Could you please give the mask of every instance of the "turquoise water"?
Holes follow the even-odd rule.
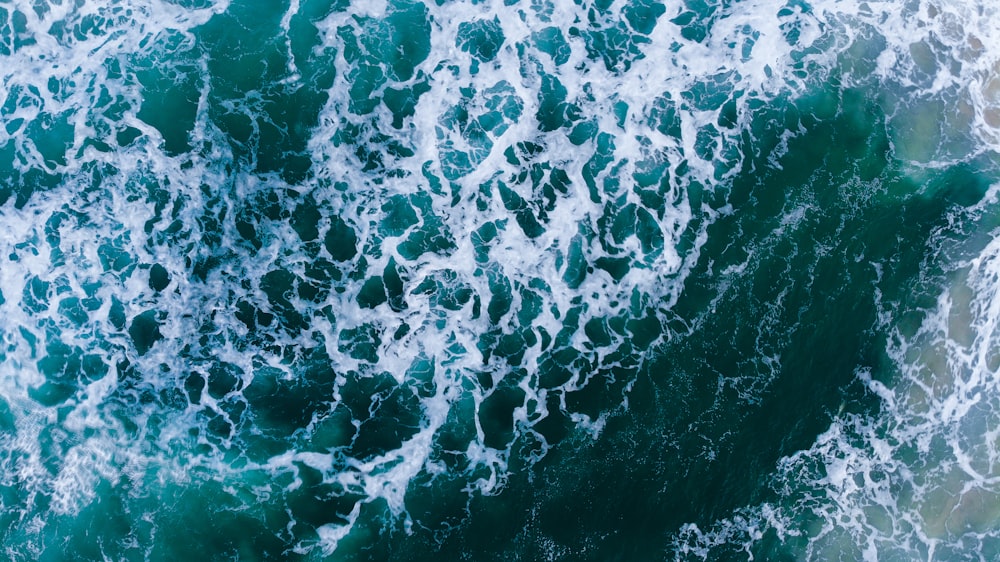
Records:
[[[0,507],[0,543],[8,560],[976,560],[1000,557],[1000,159],[1000,53],[995,8],[983,2],[758,2],[530,0],[439,2],[388,0],[0,2]]]

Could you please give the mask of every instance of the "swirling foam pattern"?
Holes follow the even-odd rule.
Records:
[[[0,539],[8,560],[409,560],[816,559],[992,559],[1000,554],[1000,394],[997,151],[1000,145],[1000,37],[994,8],[984,1],[800,2],[685,0],[284,0],[0,0]]]

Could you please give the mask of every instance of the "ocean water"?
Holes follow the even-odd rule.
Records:
[[[0,557],[13,561],[231,561],[997,560],[1000,555],[1000,59],[1000,12],[989,0],[788,0],[0,0]]]

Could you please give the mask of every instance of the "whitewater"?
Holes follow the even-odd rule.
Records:
[[[426,1],[0,0],[0,546],[9,560],[816,560],[990,560],[1000,556],[1000,30],[996,8],[983,0],[935,1],[578,0]]]

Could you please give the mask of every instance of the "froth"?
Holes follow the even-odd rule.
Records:
[[[475,3],[367,2],[325,15],[305,14],[304,0],[292,0],[264,41],[281,57],[259,77],[211,75],[228,52],[212,52],[207,24],[240,6],[221,1],[195,9],[168,2],[9,4],[1,101],[12,108],[0,133],[0,148],[13,147],[12,183],[36,173],[51,185],[5,206],[0,279],[5,317],[0,387],[16,418],[15,454],[4,458],[4,475],[30,491],[24,513],[41,508],[43,495],[67,515],[92,501],[99,482],[119,483],[156,464],[157,486],[200,478],[279,498],[310,484],[361,497],[347,512],[313,524],[322,553],[331,554],[359,520],[362,504],[382,503],[410,529],[405,497],[420,475],[445,473],[445,454],[462,453],[455,477],[470,480],[465,490],[491,494],[502,490],[519,443],[531,441],[537,459],[552,445],[541,423],[561,416],[582,433],[599,436],[609,415],[627,408],[631,379],[671,334],[669,317],[715,217],[732,209],[702,201],[700,192],[725,194],[758,107],[801,94],[833,77],[864,86],[871,78],[885,84],[889,111],[900,131],[932,131],[896,138],[896,154],[920,164],[954,161],[969,137],[987,147],[998,131],[995,33],[973,7],[891,6],[845,3],[811,9],[749,1],[692,15],[683,1],[667,2],[650,22],[621,1],[604,8],[571,2]],[[985,377],[949,376],[939,365],[965,361],[972,373],[993,361],[985,297],[993,261],[970,262],[966,287],[941,302],[952,327],[945,337],[925,327],[937,357],[912,368],[912,394],[931,393],[917,405],[880,382],[867,383],[898,411],[934,411],[928,424],[963,424],[992,399]],[[891,461],[903,442],[869,439],[878,454],[858,461],[842,436],[867,437],[869,421],[845,418],[808,453],[786,460],[787,469],[846,451],[814,480],[846,505],[862,492],[854,476]],[[958,470],[982,489],[994,484],[977,448],[958,429],[942,436]],[[314,124],[285,123],[269,109],[310,88],[321,99]],[[402,438],[364,447],[362,429],[386,409],[407,418]],[[63,376],[46,371],[49,347],[64,345],[93,371]],[[608,380],[607,404],[574,412],[565,395]],[[449,423],[469,430],[455,452],[442,443]],[[316,44],[298,48],[295,29],[316,29]],[[768,507],[755,515],[772,527],[787,523]],[[34,538],[39,532],[28,516],[19,531]],[[173,118],[191,118],[190,130],[174,131]],[[275,449],[262,457],[250,449],[260,440]],[[309,553],[313,543],[292,535],[296,550]],[[285,398],[305,413],[273,406]],[[261,471],[272,478],[267,484],[250,484]],[[921,536],[945,536],[929,523]],[[306,172],[287,164],[301,156]],[[919,109],[906,101],[916,88]]]

